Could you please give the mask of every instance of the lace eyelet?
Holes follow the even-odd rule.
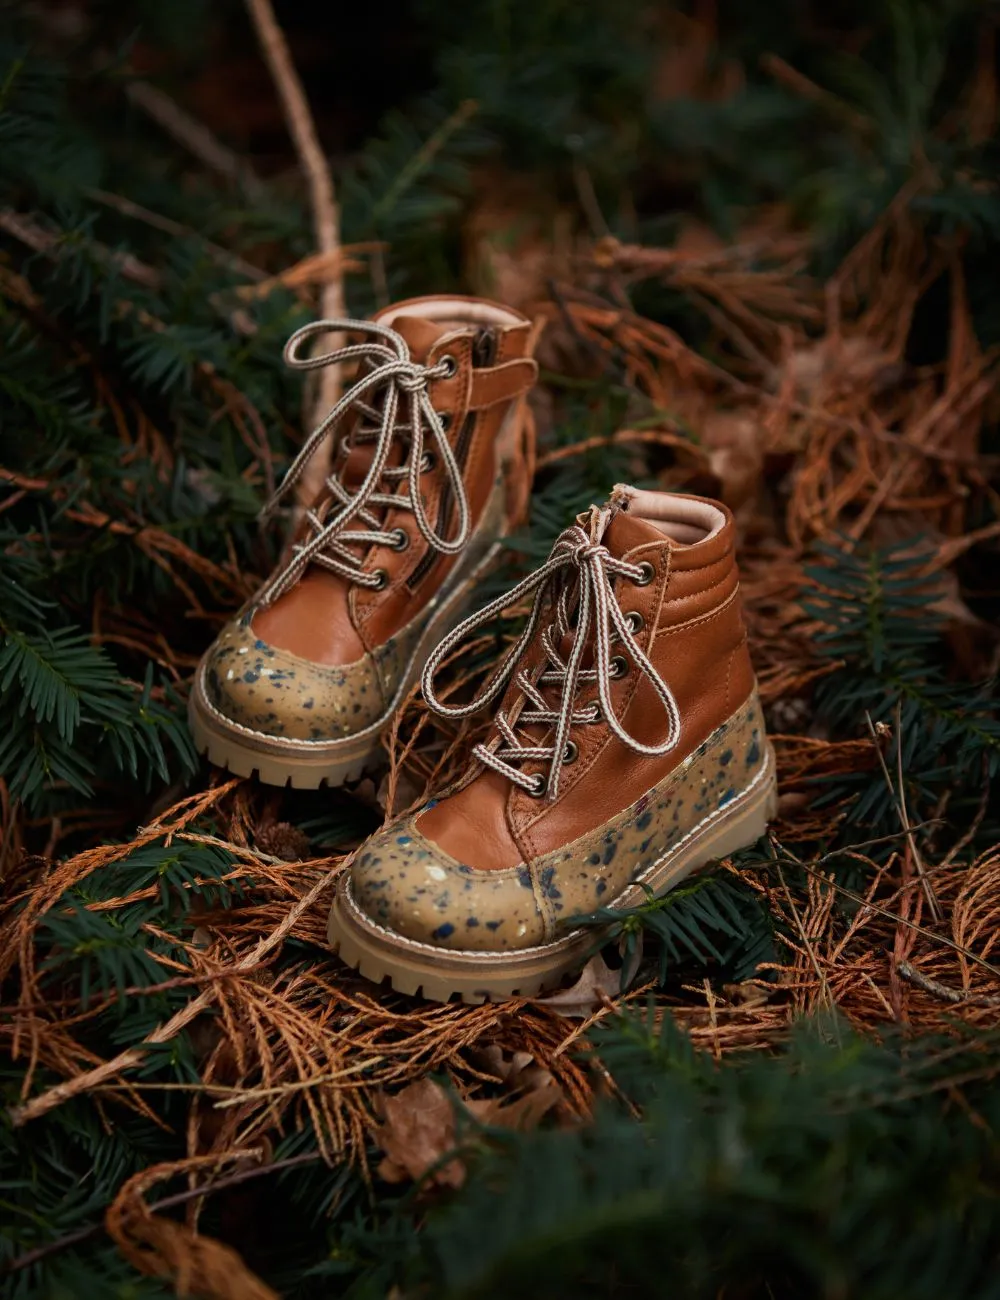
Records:
[[[436,464],[436,458],[434,453],[429,450],[425,450],[422,454],[420,462],[420,469],[421,473],[428,473],[432,471]]]
[[[579,750],[577,744],[572,740],[568,740],[565,746],[562,761],[565,766],[574,763],[577,759],[579,755]]]
[[[436,412],[443,431],[448,432],[451,428],[453,417],[451,413],[446,411],[447,412]]]
[[[588,721],[592,724],[600,723],[603,719],[603,711],[599,700],[594,699],[587,707],[591,711],[591,715]]]
[[[392,549],[397,552],[403,552],[407,550],[410,544],[410,536],[402,527],[391,530],[395,539],[392,545]]]
[[[633,579],[634,585],[642,587],[649,585],[653,580],[655,576],[655,569],[653,565],[647,561],[641,561],[638,566],[641,572],[641,576]]]
[[[547,784],[546,778],[540,773],[536,773],[533,779],[533,783],[531,787],[525,789],[531,798],[539,798],[543,796],[545,792]]]
[[[633,635],[643,630],[645,626],[645,621],[642,615],[637,611],[631,611],[626,614],[626,622],[630,631]]]
[[[376,581],[371,590],[378,591],[382,590],[388,585],[389,576],[386,570],[382,568],[378,568],[372,571],[371,575]]]
[[[455,357],[450,354],[446,354],[440,358],[440,360],[438,364],[445,367],[444,378],[452,378],[457,373],[458,367],[458,363]]]
[[[615,655],[610,662],[609,675],[613,681],[620,679],[626,675],[628,671],[628,662],[623,656]]]

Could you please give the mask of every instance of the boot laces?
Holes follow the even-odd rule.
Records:
[[[374,444],[371,462],[362,483],[353,491],[343,483],[340,471],[334,469],[326,479],[325,518],[314,505],[304,513],[309,535],[294,544],[287,562],[273,575],[257,599],[268,604],[294,586],[309,564],[316,563],[359,586],[377,590],[384,584],[384,573],[362,569],[364,554],[353,553],[349,546],[399,545],[399,530],[386,530],[375,510],[403,509],[412,512],[417,529],[431,548],[442,554],[456,554],[466,545],[470,530],[470,511],[461,470],[448,439],[445,421],[434,409],[428,393],[429,382],[455,374],[455,360],[447,355],[431,367],[412,361],[406,341],[396,331],[368,320],[332,319],[307,324],[292,335],[284,349],[284,360],[292,369],[311,370],[331,364],[361,362],[366,369],[310,435],[291,464],[281,484],[260,514],[263,519],[274,513],[304,473],[307,464],[329,433],[353,410],[359,414],[350,445]],[[429,442],[436,448],[457,507],[457,527],[451,539],[440,535],[427,518],[420,490],[420,477],[431,465]],[[302,350],[315,335],[329,331],[367,335],[366,340],[311,357]],[[401,437],[408,449],[401,465],[387,464],[394,444]],[[380,410],[370,400],[381,390],[383,396]],[[404,405],[409,419],[401,418]]]
[[[647,566],[619,559],[576,524],[560,534],[546,562],[514,588],[462,622],[440,643],[428,660],[422,678],[422,690],[429,706],[443,717],[464,718],[497,700],[513,679],[520,693],[508,709],[501,708],[495,713],[496,738],[473,749],[473,757],[536,797],[558,798],[561,769],[573,750],[569,746],[571,729],[605,720],[612,732],[634,753],[651,756],[664,755],[678,743],[681,721],[674,696],[637,642],[629,618],[622,610],[615,591],[615,577],[644,585],[649,579]],[[459,643],[472,636],[498,614],[533,593],[534,598],[526,626],[491,677],[470,702],[461,706],[442,703],[434,690],[434,676]],[[610,645],[617,640],[653,687],[667,715],[667,737],[656,745],[647,745],[627,731],[615,713],[609,686],[615,675]],[[547,617],[539,639],[545,655],[540,671],[521,663],[536,632]],[[519,737],[514,727],[545,726],[547,743]],[[581,706],[576,702],[581,687],[596,685],[596,698]],[[521,771],[523,763],[547,765],[547,775]],[[568,654],[561,650],[569,634],[573,634]],[[583,667],[586,651],[591,650],[591,667]]]

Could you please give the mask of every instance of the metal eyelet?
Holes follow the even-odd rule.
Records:
[[[647,561],[641,561],[638,566],[641,572],[641,576],[633,579],[634,585],[642,587],[649,585],[653,580],[655,576],[655,569],[653,565]]]
[[[421,473],[426,473],[430,472],[435,468],[436,462],[436,458],[433,452],[429,450],[425,450],[422,454],[420,462],[420,469]]]
[[[438,364],[446,368],[443,378],[451,378],[457,373],[458,367],[458,363],[455,357],[450,354],[446,354],[440,358]]]
[[[628,665],[627,660],[622,656],[616,655],[611,658],[609,674],[612,680],[616,680],[625,676],[628,671]]]
[[[375,591],[380,591],[385,588],[389,580],[389,576],[386,569],[378,568],[372,571],[371,575],[376,581],[372,588]]]
[[[448,432],[451,427],[453,418],[452,413],[445,411],[447,412],[436,412],[443,431]]]
[[[600,723],[603,719],[603,711],[599,700],[594,699],[586,707],[593,712],[588,721],[592,724]]]
[[[532,798],[540,798],[545,792],[547,784],[546,778],[540,773],[536,773],[533,779],[533,786],[525,790]]]
[[[391,530],[395,540],[392,545],[392,549],[397,552],[403,552],[407,550],[410,544],[410,536],[402,527]]]
[[[630,631],[633,635],[643,630],[645,626],[645,621],[640,612],[632,610],[626,614],[626,622]]]
[[[578,745],[572,740],[568,740],[564,749],[562,761],[565,766],[575,762],[579,755]]]

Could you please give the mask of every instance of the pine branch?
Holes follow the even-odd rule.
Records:
[[[7,209],[0,209],[0,228],[36,252],[55,258],[60,257],[65,236],[44,229],[27,216]],[[151,290],[158,290],[161,285],[161,276],[154,268],[144,264],[131,254],[116,252],[105,248],[95,240],[87,240],[86,247],[101,264],[113,267],[126,278]]]

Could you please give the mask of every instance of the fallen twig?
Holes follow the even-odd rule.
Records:
[[[897,971],[907,980],[944,1001],[954,1004],[962,1004],[972,1002],[982,1005],[995,1007],[1000,1006],[1000,995],[978,994],[971,990],[961,990],[947,986],[923,973],[906,960],[900,960],[896,966]]]

